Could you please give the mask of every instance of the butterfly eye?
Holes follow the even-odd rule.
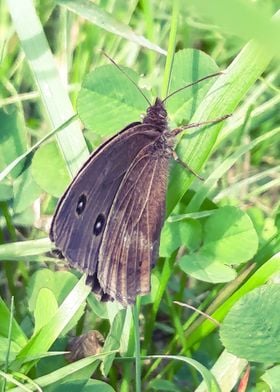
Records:
[[[93,230],[94,235],[98,236],[101,232],[103,229],[105,222],[105,216],[103,214],[99,214],[95,222]]]
[[[79,198],[77,203],[76,212],[79,215],[81,215],[85,208],[87,199],[85,194],[82,194]]]

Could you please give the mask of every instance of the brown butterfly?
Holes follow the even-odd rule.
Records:
[[[151,269],[158,258],[159,238],[165,215],[165,199],[170,159],[178,159],[173,149],[176,135],[185,129],[220,121],[229,116],[224,116],[216,120],[197,124],[190,124],[184,127],[170,130],[167,123],[167,113],[162,100],[157,98],[154,104],[149,106],[142,122],[136,122],[129,125],[94,151],[88,160],[80,170],[60,200],[51,224],[50,237],[57,247],[67,259],[71,266],[87,273],[87,282],[102,300],[115,299],[125,306],[134,303],[136,296],[149,293]],[[214,74],[200,80],[218,75]]]

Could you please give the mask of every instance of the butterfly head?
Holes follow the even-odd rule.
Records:
[[[160,98],[156,98],[155,103],[148,108],[145,116],[143,120],[143,123],[152,125],[163,130],[167,129],[167,113],[165,109],[164,104]]]

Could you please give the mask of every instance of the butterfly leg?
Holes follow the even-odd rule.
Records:
[[[204,178],[202,177],[198,174],[186,163],[180,159],[175,150],[172,151],[172,152],[174,160],[180,164],[183,168],[189,171],[195,176],[201,180],[204,181]]]
[[[215,124],[225,120],[226,119],[232,115],[230,114],[228,114],[216,119],[203,122],[192,123],[178,128],[176,128],[171,131],[174,136],[178,135],[179,134],[185,130],[191,128],[208,125]]]
[[[51,252],[56,258],[61,259],[59,260],[65,259],[65,258],[63,254],[59,249],[56,248],[51,251]]]

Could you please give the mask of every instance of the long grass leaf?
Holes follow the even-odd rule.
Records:
[[[84,303],[90,291],[90,287],[85,285],[85,274],[82,277],[65,299],[55,314],[48,323],[43,326],[37,334],[32,337],[28,343],[18,355],[15,361],[11,364],[11,368],[17,371],[27,358],[47,351],[74,316],[79,309]],[[35,364],[32,362],[22,365],[26,372]]]
[[[208,194],[213,190],[219,180],[236,162],[239,158],[258,145],[266,140],[275,136],[280,132],[280,127],[268,132],[255,139],[249,143],[240,147],[230,156],[223,161],[209,176],[205,181],[200,188],[196,193],[189,204],[187,208],[187,212],[197,211],[198,210]]]
[[[75,0],[59,0],[58,3],[93,23],[101,28],[105,29],[107,31],[120,36],[139,45],[155,51],[161,54],[166,54],[165,50],[154,44],[144,37],[136,34],[128,25],[121,23],[108,13],[92,2],[87,0],[73,1]]]
[[[8,0],[7,2],[13,22],[21,44],[39,90],[41,98],[48,115],[49,120],[53,128],[56,128],[74,115],[73,109],[66,89],[61,80],[59,74],[54,58],[51,52],[40,21],[36,13],[32,0],[22,0],[19,2],[16,0]],[[68,168],[69,172],[72,176],[77,172],[81,165],[86,159],[88,155],[88,150],[83,136],[77,121],[70,124],[65,128],[56,134],[57,141]]]

